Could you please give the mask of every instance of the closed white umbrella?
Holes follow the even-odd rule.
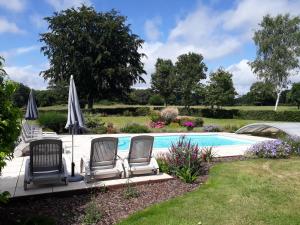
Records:
[[[77,181],[82,179],[82,177],[80,176],[75,176],[74,171],[75,166],[74,159],[74,133],[78,133],[79,129],[84,129],[85,125],[84,126],[84,121],[80,107],[78,98],[76,88],[73,77],[72,75],[70,78],[69,94],[68,101],[68,115],[67,122],[65,128],[69,128],[71,130],[72,134],[72,152],[71,177],[70,181]]]

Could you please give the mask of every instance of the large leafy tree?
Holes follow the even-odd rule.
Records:
[[[175,65],[176,75],[176,89],[177,95],[180,95],[182,103],[185,107],[185,108],[189,110],[191,103],[192,105],[193,95],[199,86],[201,80],[206,78],[207,67],[203,61],[203,57],[201,54],[191,53],[183,54],[178,57]]]
[[[275,90],[274,86],[270,83],[260,82],[256,82],[251,85],[250,90],[248,94],[249,98],[250,99],[252,104],[259,105],[269,105],[274,104],[275,100]]]
[[[292,86],[292,88],[290,92],[290,96],[291,100],[297,104],[298,109],[300,109],[300,83],[294,83]]]
[[[288,15],[279,15],[275,17],[271,17],[270,15],[265,16],[260,24],[260,28],[255,33],[253,39],[257,47],[257,54],[256,58],[250,65],[259,78],[264,81],[272,83],[275,87],[277,95],[277,98],[274,110],[276,111],[278,106],[280,96],[283,90],[286,89],[290,81],[290,76],[293,75],[296,70],[300,68],[299,64],[300,50],[300,17],[294,17],[292,18]]]
[[[16,83],[9,80],[5,79],[6,73],[3,68],[4,59],[0,56],[0,173],[2,168],[6,165],[5,161],[13,157],[14,144],[18,137],[20,133],[20,109],[13,105],[11,97],[16,89],[17,87]],[[5,202],[9,194],[8,192],[0,193],[0,202]]]
[[[49,79],[55,82],[68,81],[71,75],[73,75],[81,98],[86,98],[88,102],[89,108],[92,108],[94,99],[121,95],[129,92],[130,86],[137,82],[145,82],[141,75],[145,73],[141,59],[144,55],[137,50],[142,46],[143,40],[131,32],[130,26],[126,22],[126,18],[113,10],[108,12],[97,12],[91,7],[82,6],[76,9],[72,8],[60,12],[56,12],[53,16],[45,18],[49,25],[49,32],[41,34],[41,41],[45,44],[41,49],[44,54],[49,58],[51,68],[41,73],[45,79]]]
[[[15,105],[18,107],[22,107],[26,106],[28,99],[30,91],[30,88],[27,86],[21,83],[17,83],[17,87],[18,86],[16,90],[12,96],[14,104]]]
[[[234,87],[232,79],[232,75],[230,72],[226,71],[222,68],[220,68],[216,71],[211,73],[210,76],[210,81],[208,82],[206,98],[207,103],[213,108],[214,106],[221,107],[219,106],[229,105],[233,105],[235,97],[237,94]]]
[[[166,60],[158,58],[156,63],[155,66],[155,71],[151,76],[151,88],[157,93],[161,96],[163,97],[166,106],[171,96],[170,95],[174,89],[175,81],[175,69],[173,64],[171,60],[168,59]]]

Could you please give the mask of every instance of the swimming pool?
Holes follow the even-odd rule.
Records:
[[[230,137],[226,137],[221,135],[215,134],[210,134],[208,135],[187,135],[185,136],[186,138],[191,140],[191,143],[198,144],[199,147],[216,146],[241,145],[247,145],[256,143],[252,141],[251,141],[234,138]],[[154,148],[165,149],[170,147],[172,143],[176,143],[182,135],[168,135],[166,136],[155,136],[153,149]],[[119,151],[126,151],[129,149],[131,137],[127,136],[125,137],[119,137],[119,142],[118,147]]]

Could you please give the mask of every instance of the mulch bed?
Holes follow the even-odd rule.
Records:
[[[190,184],[184,183],[178,179],[174,179],[155,183],[142,184],[133,186],[139,194],[139,196],[128,199],[124,197],[124,191],[126,190],[126,186],[121,188],[108,190],[102,188],[94,189],[88,192],[73,194],[66,196],[61,195],[41,196],[29,197],[21,199],[13,199],[6,205],[0,205],[0,224],[6,225],[23,224],[26,219],[33,217],[45,216],[53,219],[57,225],[78,225],[82,223],[86,209],[93,198],[102,214],[102,219],[96,224],[101,225],[114,224],[131,214],[155,203],[158,203],[172,198],[193,190],[206,181],[209,167],[207,164],[204,168],[203,173],[194,184]]]

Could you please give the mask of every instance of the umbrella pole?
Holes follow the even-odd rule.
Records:
[[[75,166],[74,159],[73,154],[74,156],[74,124],[72,127],[72,156],[71,171],[71,176],[74,177],[74,172]]]

